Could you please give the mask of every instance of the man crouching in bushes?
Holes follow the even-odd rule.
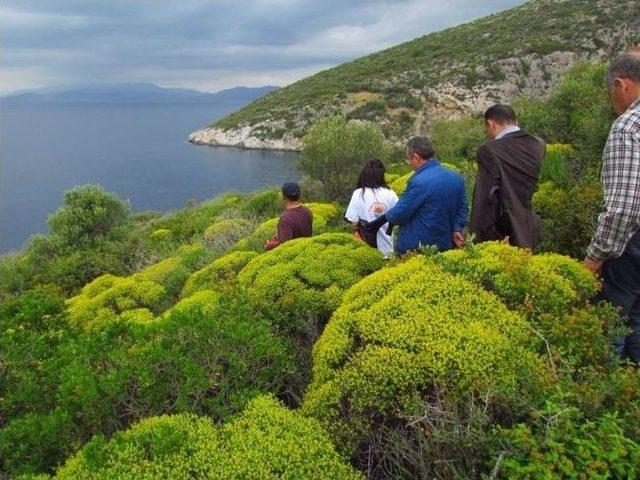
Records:
[[[602,293],[604,298],[620,308],[631,331],[626,337],[618,339],[615,346],[616,352],[621,358],[628,358],[640,365],[640,47],[626,51],[612,63],[607,74],[607,84],[613,108],[619,116],[612,126],[603,154],[601,177],[604,192],[605,208],[598,218],[596,231],[587,250],[585,266],[595,273],[601,272],[603,280]]]
[[[310,209],[300,203],[301,192],[298,183],[285,183],[282,188],[282,198],[285,209],[278,222],[277,229],[277,235],[269,239],[265,245],[265,250],[270,250],[287,241],[296,238],[312,236],[312,225],[313,215]]]

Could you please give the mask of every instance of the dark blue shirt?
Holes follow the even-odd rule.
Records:
[[[409,179],[405,193],[401,196],[397,204],[387,213],[387,217],[391,223],[401,227],[395,245],[396,253],[403,254],[412,250],[416,250],[421,246],[435,246],[441,251],[449,250],[454,247],[452,236],[454,231],[461,232],[465,227],[468,210],[463,179],[459,174],[442,166],[436,159],[432,159],[417,169]]]

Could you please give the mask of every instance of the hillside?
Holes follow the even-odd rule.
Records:
[[[67,103],[80,102],[103,103],[247,103],[257,99],[270,92],[274,91],[278,87],[269,86],[253,88],[245,87],[237,87],[213,93],[202,92],[197,90],[181,88],[163,88],[151,83],[119,83],[115,84],[105,84],[87,85],[70,88],[33,90],[6,96],[2,98],[2,103]]]
[[[332,113],[342,113],[353,119],[365,119],[379,122],[390,139],[401,140],[412,133],[428,131],[432,118],[478,113],[492,102],[510,100],[519,95],[544,96],[570,67],[580,60],[607,59],[627,46],[640,41],[640,2],[613,0],[584,1],[580,0],[533,0],[525,5],[419,38],[316,74],[272,93],[191,136],[189,140],[196,143],[231,145],[250,148],[299,149],[301,137],[314,119]]]

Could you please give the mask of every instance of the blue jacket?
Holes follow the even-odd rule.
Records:
[[[468,210],[463,179],[459,174],[442,166],[436,159],[432,159],[417,169],[409,179],[406,190],[394,207],[388,211],[387,217],[391,223],[401,227],[395,245],[396,253],[403,254],[412,250],[416,250],[421,246],[437,246],[438,250],[443,251],[448,250],[454,247],[452,236],[454,231],[461,232],[465,227]]]

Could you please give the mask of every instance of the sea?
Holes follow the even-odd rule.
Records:
[[[47,232],[47,217],[61,205],[65,191],[84,184],[96,184],[128,201],[135,212],[152,210],[164,212],[185,207],[188,202],[208,199],[228,191],[248,192],[296,180],[301,176],[296,168],[298,153],[249,150],[226,147],[199,146],[188,143],[187,138],[189,133],[240,108],[240,104],[156,104],[23,103],[0,106],[0,254],[21,249],[32,235]]]

